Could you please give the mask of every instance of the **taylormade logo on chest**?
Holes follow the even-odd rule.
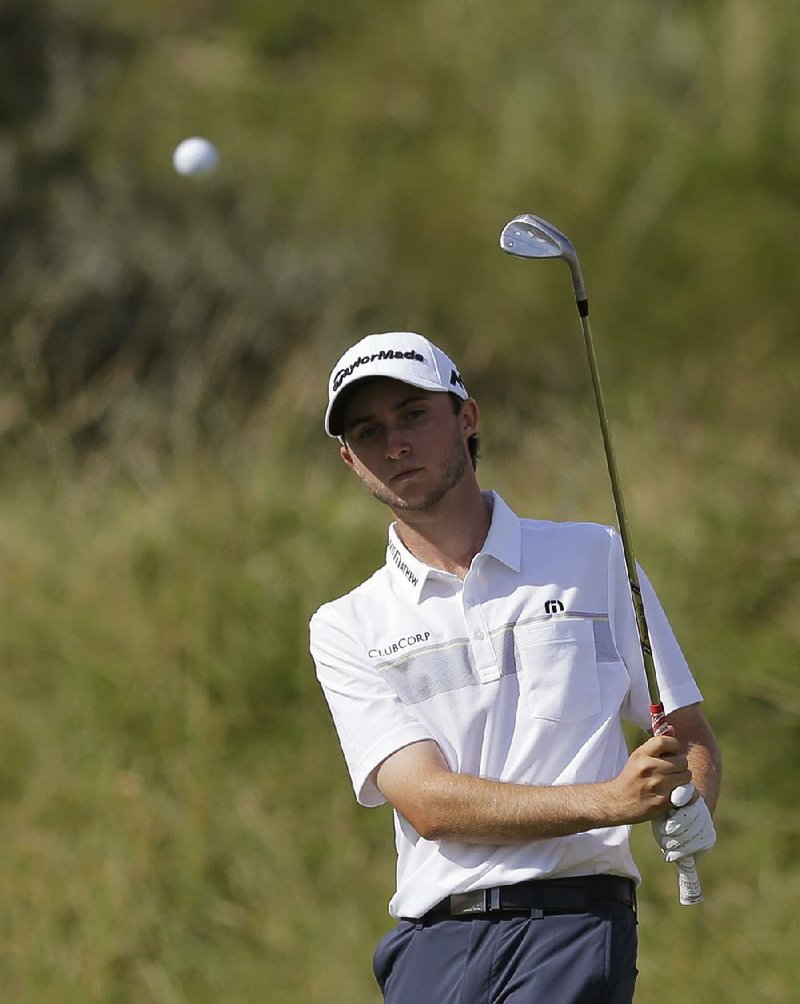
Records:
[[[392,360],[406,360],[424,363],[428,362],[423,355],[413,349],[405,351],[392,349],[387,349],[368,355],[359,356],[347,366],[340,369],[333,375],[332,390],[336,392],[344,380],[353,374],[357,368],[377,361]]]

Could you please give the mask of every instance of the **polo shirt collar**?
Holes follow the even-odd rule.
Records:
[[[389,528],[386,555],[386,565],[391,575],[401,588],[412,591],[415,602],[419,602],[421,593],[428,576],[436,570],[422,562],[409,551],[402,542],[396,530],[396,524],[392,523]]]
[[[515,572],[519,572],[521,568],[521,542],[522,536],[520,520],[497,492],[483,492],[483,498],[492,498],[492,519],[488,534],[480,553],[493,557]]]
[[[492,557],[518,573],[521,568],[521,528],[519,519],[497,492],[483,492],[483,497],[492,500],[492,517],[489,532],[479,554]],[[428,576],[445,573],[424,563],[412,554],[400,539],[396,529],[396,524],[392,523],[389,528],[386,555],[386,565],[390,574],[401,588],[410,592],[418,603]]]

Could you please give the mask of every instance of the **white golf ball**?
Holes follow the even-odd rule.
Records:
[[[219,155],[214,145],[207,139],[200,137],[191,137],[182,141],[173,152],[173,164],[176,171],[182,175],[208,175],[216,169],[219,161]]]

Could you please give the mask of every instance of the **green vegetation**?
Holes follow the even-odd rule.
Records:
[[[0,14],[0,333],[0,652],[1,998],[20,1004],[375,1003],[369,953],[385,929],[394,869],[390,815],[357,809],[306,649],[306,620],[318,604],[357,583],[382,560],[385,514],[349,481],[320,429],[328,367],[347,343],[370,330],[420,328],[450,348],[484,410],[482,478],[524,514],[598,520],[614,518],[566,269],[515,262],[496,248],[500,227],[517,211],[536,211],[567,231],[581,252],[635,540],[701,681],[727,760],[718,849],[701,862],[707,902],[682,910],[646,827],[634,836],[645,880],[641,896],[641,1004],[675,993],[693,1004],[788,1004],[797,997],[798,863],[800,492],[798,294],[800,14],[791,0],[644,4],[428,0],[388,6],[356,0],[259,2],[8,0]],[[213,137],[224,157],[217,177],[197,185],[171,173],[171,148],[193,132]]]

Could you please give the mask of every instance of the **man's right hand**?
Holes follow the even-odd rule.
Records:
[[[636,823],[652,819],[663,814],[671,808],[670,795],[675,788],[692,780],[682,743],[671,734],[664,734],[650,738],[632,752],[625,766],[618,776],[608,783],[611,793],[611,812],[621,823]]]

